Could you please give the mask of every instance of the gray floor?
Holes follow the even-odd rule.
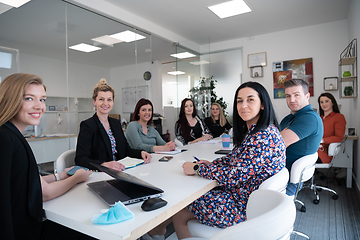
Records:
[[[313,204],[315,196],[310,189],[304,189],[300,191],[298,198],[306,204],[306,212],[304,213],[297,210],[296,220],[294,226],[294,230],[304,233],[310,237],[310,239],[323,240],[360,240],[360,195],[353,180],[353,188],[351,189],[346,188],[345,179],[337,180],[330,177],[326,180],[319,179],[319,175],[317,175],[315,183],[321,186],[329,187],[334,190],[339,194],[339,198],[336,200],[331,199],[333,194],[327,191],[323,191],[319,192],[320,198],[320,203],[317,205]],[[305,239],[304,238],[292,235],[291,240]],[[298,210],[300,207],[297,203]]]

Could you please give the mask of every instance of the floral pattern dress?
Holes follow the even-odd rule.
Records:
[[[278,129],[273,125],[252,135],[248,135],[256,126],[252,125],[240,146],[236,147],[227,155],[221,158],[216,159],[209,165],[201,164],[197,173],[204,178],[216,180],[219,186],[208,192],[188,206],[190,210],[200,222],[209,226],[221,228],[225,228],[232,225],[246,220],[246,207],[249,196],[253,191],[257,189],[261,183],[282,169],[285,165],[286,158],[285,151],[286,147]]]

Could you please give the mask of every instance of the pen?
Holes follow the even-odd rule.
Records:
[[[193,156],[196,161],[200,161],[197,157]]]

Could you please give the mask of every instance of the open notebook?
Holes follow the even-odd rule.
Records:
[[[127,157],[125,158],[124,158],[120,160],[117,161],[121,163],[125,166],[126,169],[134,167],[144,163],[144,160],[142,159],[140,159]]]

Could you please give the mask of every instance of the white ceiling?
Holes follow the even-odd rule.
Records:
[[[74,51],[69,51],[69,60],[86,64],[104,67],[111,67],[122,66],[154,60],[158,60],[162,62],[175,60],[169,55],[175,51],[172,42],[190,41],[199,45],[241,38],[305,26],[346,19],[350,0],[245,0],[253,12],[224,19],[219,18],[206,7],[223,2],[223,0],[95,0],[89,1],[112,4],[130,13],[134,17],[121,19],[120,21],[146,31],[152,34],[151,43],[149,39],[137,41],[138,59],[134,57],[135,43],[127,44],[121,43],[116,47],[102,50],[90,54],[78,53]],[[65,9],[65,3],[61,0],[33,0],[17,9],[14,8],[0,14],[0,45],[20,49],[20,52],[62,59],[65,59]],[[85,42],[92,38],[107,34],[112,34],[126,28],[119,23],[70,5],[68,7],[68,31],[69,45]],[[145,51],[151,47],[153,52]],[[150,22],[152,27],[148,28]]]
[[[223,19],[219,18],[206,7],[228,1],[226,0],[134,0],[129,1],[109,0],[101,0],[115,5],[142,18],[177,34],[200,45],[210,43],[220,42],[233,39],[242,38],[290,29],[346,19],[349,6],[349,0],[244,0],[252,10],[252,12]]]

